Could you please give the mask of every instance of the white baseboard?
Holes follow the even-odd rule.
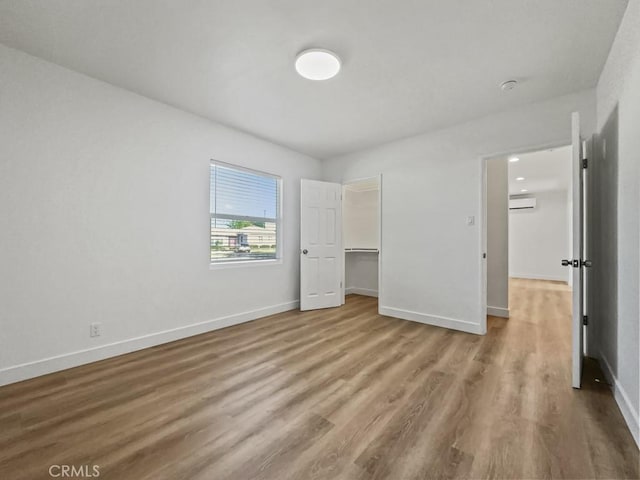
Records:
[[[373,297],[378,297],[378,290],[369,289],[354,287],[347,287],[345,290],[345,294],[347,295],[351,294],[355,294]]]
[[[267,316],[299,308],[299,301],[293,301],[254,310],[240,313],[202,322],[103,345],[96,347],[60,355],[0,369],[0,386],[24,380],[120,355],[181,339],[215,330],[250,321]]]
[[[486,334],[482,330],[482,326],[478,323],[474,323],[468,321],[433,315],[416,312],[392,307],[380,306],[379,309],[380,314],[393,317],[431,325],[477,334]]]
[[[616,401],[628,427],[638,447],[640,448],[640,423],[638,413],[632,405],[626,392],[614,374],[613,370],[605,356],[601,352],[599,356],[603,372],[607,380],[611,385],[613,395]]]
[[[508,308],[496,307],[491,306],[487,306],[487,315],[488,315],[505,318],[509,318],[510,314],[510,312]]]
[[[568,279],[565,275],[564,277],[551,275],[527,274],[509,274],[509,278],[522,279],[545,280],[554,281],[558,281],[568,283]]]

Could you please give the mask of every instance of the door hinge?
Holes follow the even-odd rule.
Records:
[[[585,157],[582,161],[582,167],[583,169],[587,169],[588,167],[588,159],[586,158]]]
[[[588,315],[583,315],[583,325],[587,326],[588,324]]]

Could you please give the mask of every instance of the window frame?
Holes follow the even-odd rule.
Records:
[[[251,266],[260,266],[277,265],[283,263],[283,234],[282,230],[283,226],[283,180],[281,176],[268,172],[213,159],[210,159],[209,166],[209,178],[211,178],[211,167],[218,166],[237,170],[260,176],[272,178],[276,180],[278,198],[276,210],[276,247],[275,258],[254,259],[221,261],[212,261],[211,256],[211,211],[210,207],[212,195],[211,183],[209,179],[209,265],[210,270]]]

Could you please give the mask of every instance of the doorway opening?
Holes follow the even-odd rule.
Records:
[[[572,162],[572,145],[558,147],[486,159],[487,187],[486,204],[487,226],[487,315],[509,319],[513,309],[520,309],[524,307],[512,291],[514,287],[528,285],[532,288],[550,288],[571,290],[572,280],[572,271],[561,263],[562,259],[571,258],[573,239],[572,215],[573,207]]]
[[[571,222],[571,257],[558,259],[563,267],[568,267],[571,272],[570,312],[571,353],[571,383],[574,388],[581,388],[586,339],[588,331],[589,297],[589,270],[593,262],[589,259],[591,247],[587,241],[590,215],[588,210],[590,177],[588,173],[592,141],[583,137],[579,112],[573,112],[571,116]],[[503,256],[499,258],[488,258],[488,247],[490,241],[489,224],[494,227],[493,221],[489,221],[488,216],[504,221],[503,215],[497,214],[493,217],[494,203],[504,210],[505,201],[510,202],[509,196],[499,193],[498,188],[504,188],[506,175],[507,195],[509,164],[520,162],[520,154],[497,159],[496,170],[501,174],[494,178],[503,178],[496,185],[490,184],[494,176],[488,172],[493,165],[490,157],[482,158],[483,178],[482,190],[483,206],[483,231],[482,238],[483,256],[481,280],[484,304],[482,308],[485,313],[489,312],[487,302],[495,297],[488,292],[498,287],[488,274],[497,270],[491,265],[495,262],[501,263],[504,271],[504,252],[493,247],[490,252]],[[530,322],[520,334],[532,339],[534,323]],[[538,302],[546,306],[553,305],[549,298],[543,296],[538,298]],[[556,314],[543,308],[542,316],[553,319]],[[507,233],[507,250],[509,229],[503,225],[494,231]],[[487,332],[487,316],[483,315],[482,321],[483,330]],[[536,208],[538,201],[533,206],[530,199],[520,201],[529,203],[528,208]],[[520,194],[532,193],[525,187],[520,187]],[[516,182],[524,182],[527,178],[515,176]],[[544,329],[539,334],[539,338],[546,334]],[[507,311],[512,319],[508,302]],[[509,271],[507,254],[507,272]],[[532,279],[539,282],[546,280]],[[549,326],[555,325],[552,321]]]
[[[379,294],[380,259],[381,193],[381,176],[376,176],[345,182],[343,183],[342,206],[343,229],[344,267],[342,286],[343,304],[347,295],[361,295],[378,298]]]
[[[337,307],[346,304],[346,295],[357,295],[377,298],[380,292],[381,224],[381,176],[370,177],[338,183],[301,179],[300,251],[300,307],[301,311]]]
[[[585,145],[579,136],[579,118],[573,114],[574,137],[571,145],[563,145],[515,154],[508,154],[484,159],[485,177],[484,205],[485,209],[484,235],[486,258],[485,271],[487,327],[489,331],[506,327],[507,332],[524,336],[523,348],[535,348],[535,342],[542,338],[553,343],[559,353],[572,356],[572,363],[562,364],[574,387],[579,388],[582,368],[584,327],[582,323],[584,311],[583,295],[585,288],[584,262],[585,256],[585,188],[586,162],[584,158]]]
[[[545,293],[539,298],[546,298],[555,303],[553,314],[557,321],[554,329],[556,337],[569,349],[571,344],[572,294],[573,270],[562,265],[562,259],[572,258],[573,233],[572,218],[573,187],[572,182],[572,146],[568,145],[519,155],[507,159],[508,177],[508,251],[509,304],[515,318],[526,319],[533,323],[540,319],[532,318],[529,303],[534,289]]]

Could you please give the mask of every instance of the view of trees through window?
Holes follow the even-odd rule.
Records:
[[[278,177],[217,162],[212,162],[210,178],[211,253],[210,259],[212,263],[248,260],[273,259],[277,258],[278,220],[280,193],[280,181]]]

